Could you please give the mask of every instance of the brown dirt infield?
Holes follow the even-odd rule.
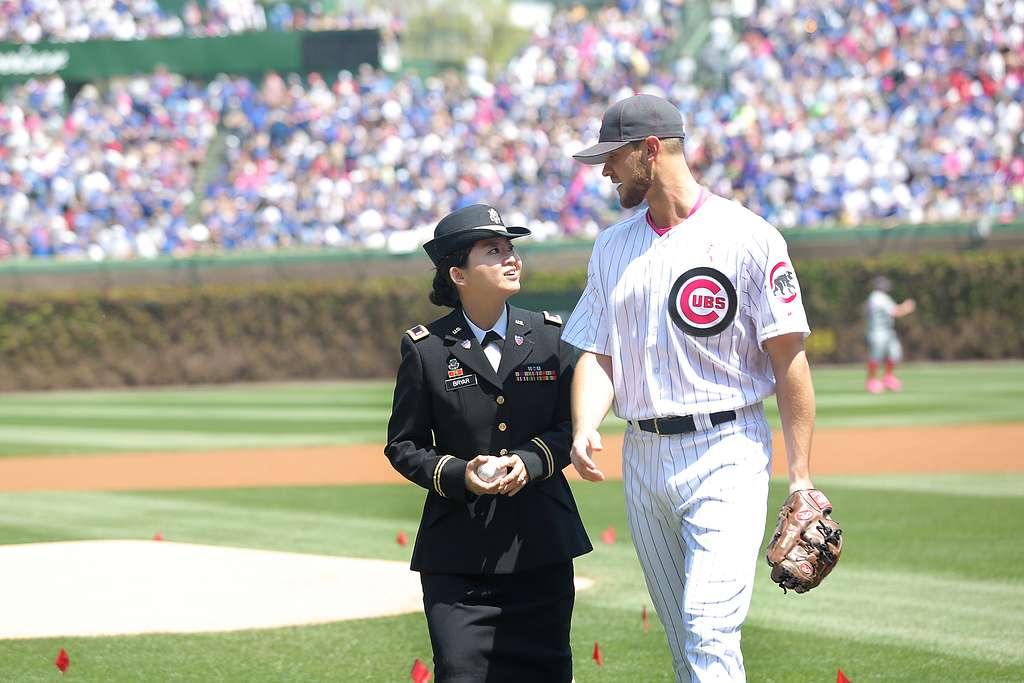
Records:
[[[386,460],[379,445],[309,448],[53,457],[49,456],[0,459],[0,491],[66,490],[125,490],[292,485],[323,485],[361,483],[395,483],[403,481]],[[822,430],[815,434],[812,464],[812,475],[899,473],[1024,471],[1024,424],[950,426],[946,427]],[[621,478],[621,435],[606,437],[604,452],[599,454],[598,463],[609,478]],[[785,473],[785,455],[780,433],[775,435],[773,473]],[[565,470],[570,479],[578,478],[571,467]]]

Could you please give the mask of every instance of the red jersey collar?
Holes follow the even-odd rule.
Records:
[[[703,205],[710,194],[701,185],[699,195],[696,202],[686,217],[687,219],[694,215],[698,210]],[[646,219],[648,226],[660,236],[668,232],[673,226],[662,227],[660,228],[655,225],[649,208],[646,213]]]

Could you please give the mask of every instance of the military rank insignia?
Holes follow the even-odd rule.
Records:
[[[415,343],[429,336],[430,334],[429,330],[424,325],[416,325],[405,332]]]
[[[540,366],[532,365],[523,366],[514,372],[515,381],[520,382],[529,382],[552,381],[557,380],[557,370],[545,370]]]

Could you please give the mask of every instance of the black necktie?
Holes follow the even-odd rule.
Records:
[[[481,343],[481,347],[485,348],[492,343],[497,344],[499,351],[503,351],[503,341],[502,337],[492,330],[486,333]]]

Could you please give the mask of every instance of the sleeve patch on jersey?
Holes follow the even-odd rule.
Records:
[[[799,290],[795,272],[791,266],[786,261],[780,261],[771,269],[769,277],[768,285],[774,297],[783,303],[789,303],[795,300],[799,294]]]

